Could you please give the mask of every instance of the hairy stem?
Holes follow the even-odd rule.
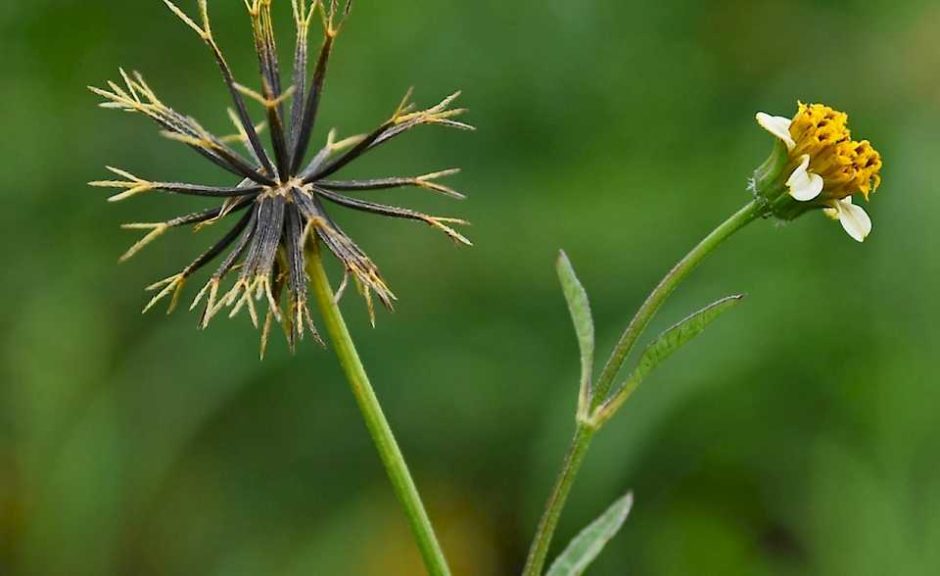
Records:
[[[615,347],[596,384],[592,403],[594,409],[606,400],[618,374],[633,347],[659,309],[678,286],[706,257],[728,238],[760,215],[761,208],[757,201],[751,201],[717,227],[676,264],[649,295],[628,325]]]
[[[524,571],[522,576],[540,576],[562,511],[596,430],[579,422],[578,426],[567,453],[560,473],[546,505],[531,546]]]
[[[698,265],[709,254],[730,236],[761,215],[761,206],[753,200],[717,227],[676,264],[650,294],[628,325],[614,349],[600,377],[595,384],[591,404],[592,415],[588,422],[580,421],[552,492],[547,502],[529,553],[523,576],[540,576],[544,567],[554,533],[566,501],[590,444],[600,425],[607,421],[596,422],[594,417],[599,407],[607,400],[616,378],[631,350],[656,313],[675,289]]]
[[[450,576],[450,571],[422,501],[404,458],[369,380],[336,301],[319,254],[319,249],[315,248],[308,256],[307,267],[313,290],[330,339],[388,475],[394,490],[405,511],[414,536],[430,576]]]

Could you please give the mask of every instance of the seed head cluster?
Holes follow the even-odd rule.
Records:
[[[140,74],[121,71],[122,84],[109,81],[107,89],[90,88],[105,100],[100,106],[141,114],[159,124],[165,137],[183,143],[235,178],[229,188],[141,178],[121,169],[108,168],[121,179],[92,182],[93,186],[121,189],[111,200],[122,200],[148,191],[216,199],[219,205],[159,223],[130,223],[123,227],[147,232],[121,259],[128,259],[168,230],[190,226],[199,229],[225,221],[235,223],[207,250],[179,272],[149,287],[155,294],[144,311],[168,297],[171,311],[178,304],[185,283],[197,272],[221,259],[190,307],[202,307],[200,326],[204,328],[223,309],[233,317],[245,308],[255,326],[262,328],[262,353],[274,321],[283,325],[291,350],[307,331],[319,340],[308,306],[306,262],[310,251],[320,242],[341,262],[346,274],[337,296],[341,297],[350,277],[364,298],[374,323],[373,295],[390,309],[395,298],[375,264],[336,223],[326,208],[337,207],[429,224],[462,245],[471,243],[452,226],[466,224],[463,220],[435,217],[416,211],[363,199],[356,193],[409,187],[423,188],[459,199],[463,196],[438,181],[458,171],[448,170],[420,176],[356,180],[335,179],[337,175],[359,157],[422,124],[472,130],[471,126],[456,120],[465,110],[450,108],[459,93],[428,109],[416,110],[408,94],[390,117],[370,133],[340,140],[332,130],[322,148],[308,155],[331,54],[349,13],[350,1],[339,7],[337,0],[292,0],[296,39],[290,85],[282,79],[271,11],[273,0],[244,0],[250,18],[261,78],[260,93],[237,82],[214,37],[209,18],[207,0],[199,0],[199,23],[169,0],[163,0],[169,9],[198,35],[212,53],[234,105],[228,112],[237,132],[233,136],[216,137],[191,117],[177,112],[162,102]],[[308,34],[318,14],[324,37],[310,77],[308,73]],[[265,111],[265,122],[255,125],[248,113],[248,101],[258,102]],[[270,152],[259,137],[265,126],[270,136]],[[266,303],[267,311],[262,321],[258,308]],[[245,154],[234,149],[235,144],[244,145]],[[235,283],[222,285],[231,277]]]

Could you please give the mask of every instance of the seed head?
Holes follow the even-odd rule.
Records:
[[[466,111],[450,107],[460,94],[455,93],[429,109],[416,109],[409,92],[387,120],[370,133],[341,139],[331,130],[323,147],[308,156],[332,50],[350,12],[351,1],[291,0],[296,36],[291,84],[286,86],[282,79],[271,13],[273,0],[243,0],[250,19],[261,79],[260,92],[237,82],[213,34],[206,0],[198,0],[198,22],[169,0],[163,0],[169,9],[199,36],[214,57],[234,106],[227,111],[236,131],[232,136],[215,136],[190,116],[181,114],[162,102],[140,73],[120,71],[122,83],[108,82],[106,88],[89,88],[105,100],[100,106],[141,114],[153,120],[168,139],[182,143],[234,177],[232,187],[219,187],[143,178],[124,170],[108,167],[118,178],[93,182],[92,186],[118,189],[111,202],[155,192],[216,199],[216,206],[161,222],[127,224],[123,228],[143,231],[147,234],[122,256],[126,260],[171,229],[189,226],[197,230],[234,221],[218,241],[182,270],[147,288],[155,294],[144,311],[168,298],[170,312],[178,305],[185,284],[197,272],[221,259],[190,307],[203,307],[199,325],[204,328],[222,310],[233,316],[246,309],[254,325],[262,329],[262,355],[274,321],[283,325],[291,350],[307,331],[319,340],[308,306],[306,262],[308,251],[321,242],[342,264],[346,273],[337,297],[341,297],[350,277],[364,298],[374,324],[373,295],[389,309],[396,298],[371,259],[335,222],[326,207],[334,207],[426,223],[462,245],[471,243],[452,226],[468,224],[460,219],[438,217],[361,198],[359,192],[417,187],[460,199],[462,195],[438,181],[459,171],[447,170],[419,176],[352,180],[336,179],[340,172],[368,152],[418,126],[435,125],[466,130],[473,128],[456,119]],[[324,36],[311,76],[308,72],[308,43],[310,28],[318,13]],[[266,114],[264,122],[256,124],[249,115],[248,100],[259,104]],[[269,135],[270,151],[261,140],[264,128]],[[242,145],[246,152],[240,153],[233,146]]]

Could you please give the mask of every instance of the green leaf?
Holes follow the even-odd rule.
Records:
[[[662,362],[681,347],[703,332],[705,328],[725,312],[743,301],[745,295],[735,295],[720,300],[693,314],[666,331],[647,347],[634,370],[625,382],[609,400],[591,416],[596,426],[601,426],[612,418],[638,387],[641,382]]]
[[[614,503],[598,518],[577,535],[551,566],[545,576],[580,576],[598,556],[606,545],[617,533],[627,519],[633,503],[633,494],[629,493]]]
[[[663,361],[684,345],[700,334],[714,321],[725,312],[734,307],[743,301],[745,295],[734,295],[720,300],[691,315],[663,333],[646,348],[630,380],[638,382],[644,378]]]
[[[581,365],[580,411],[586,410],[590,399],[594,360],[595,338],[594,325],[587,293],[577,277],[569,259],[565,252],[561,250],[556,264],[556,268],[574,325],[580,349]]]

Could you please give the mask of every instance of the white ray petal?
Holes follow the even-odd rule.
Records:
[[[809,155],[803,155],[801,158],[801,163],[794,171],[786,182],[790,195],[795,199],[799,201],[809,201],[814,199],[822,192],[824,185],[824,181],[822,177],[808,170],[810,159]]]
[[[790,152],[795,148],[796,144],[790,133],[791,119],[784,117],[774,116],[761,112],[756,114],[756,120],[760,126],[785,143]]]
[[[834,207],[838,212],[840,222],[845,230],[851,237],[859,242],[863,242],[870,233],[872,229],[872,222],[869,216],[862,207],[853,204],[851,198],[846,198],[835,203]]]

